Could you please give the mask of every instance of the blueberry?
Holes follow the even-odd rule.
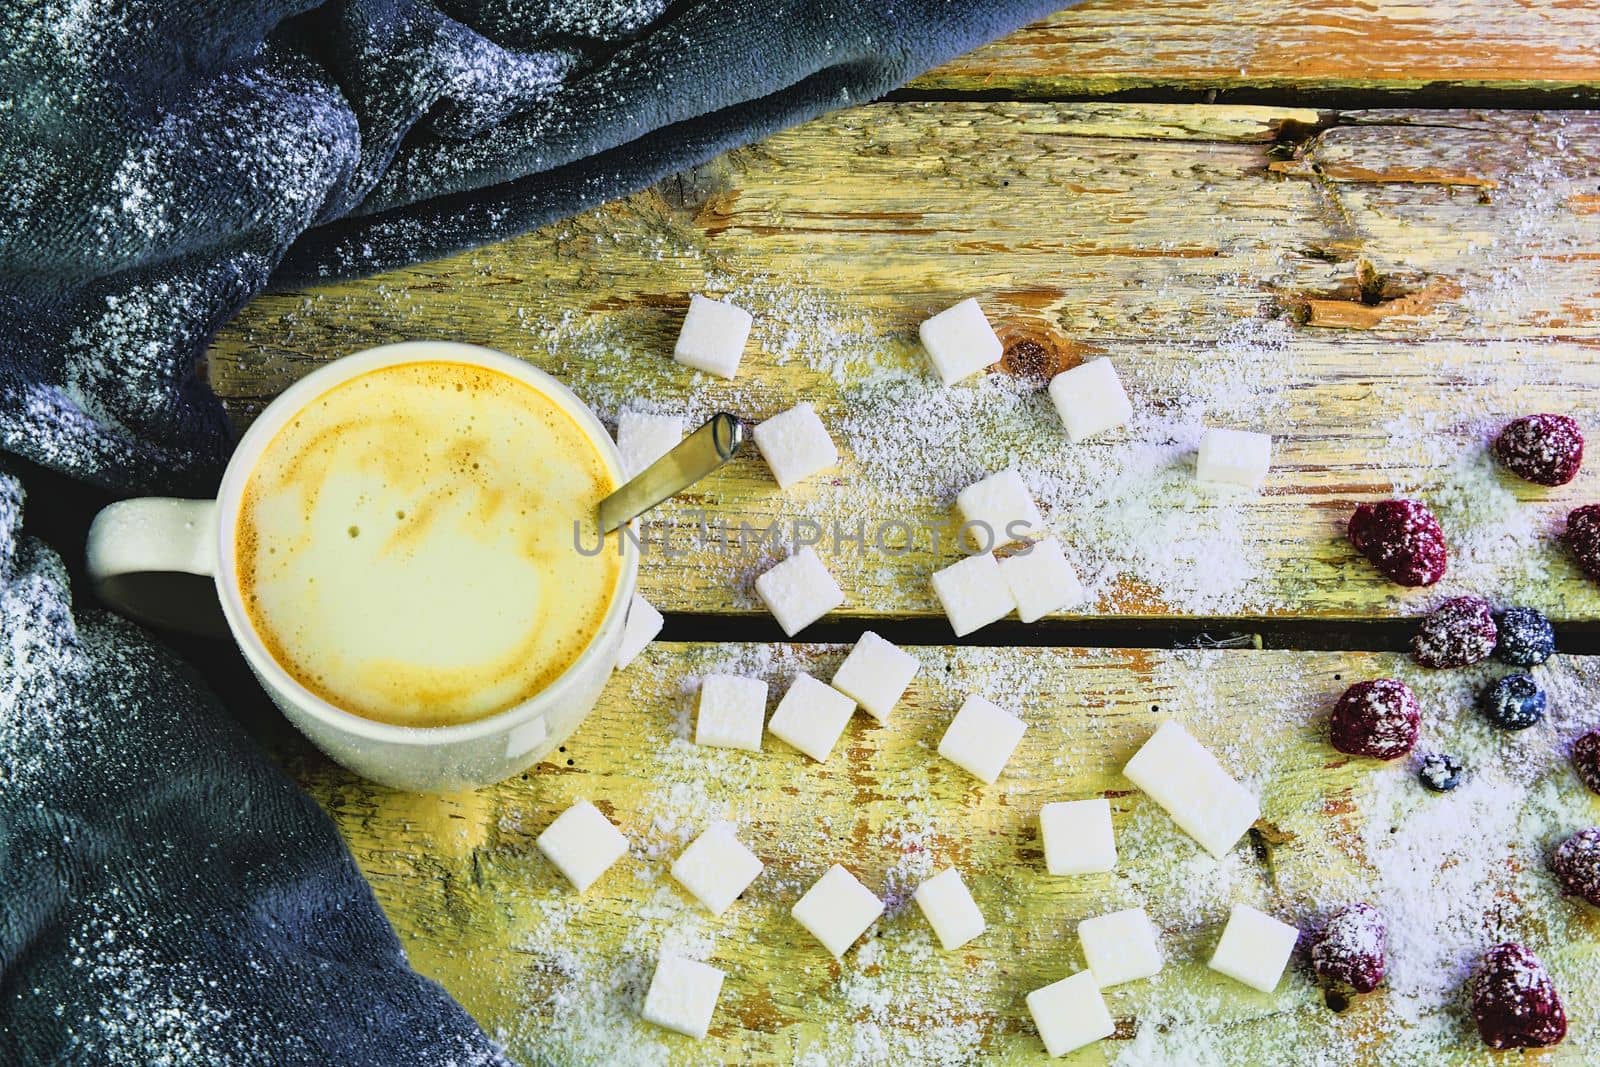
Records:
[[[1423,785],[1434,792],[1444,792],[1452,790],[1459,785],[1463,769],[1461,763],[1454,757],[1441,753],[1433,753],[1424,757],[1420,764],[1418,773]]]
[[[1518,666],[1532,666],[1545,662],[1555,650],[1555,640],[1552,626],[1547,617],[1535,609],[1523,607],[1506,608],[1497,616],[1498,640],[1495,655],[1503,661]]]
[[[1521,730],[1533,726],[1543,717],[1547,702],[1545,693],[1535,680],[1525,674],[1513,674],[1499,679],[1484,690],[1479,697],[1479,708],[1492,724],[1506,730]]]

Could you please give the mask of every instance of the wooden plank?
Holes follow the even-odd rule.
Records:
[[[292,770],[334,816],[418,968],[438,979],[522,1060],[568,1064],[783,1062],[850,1064],[1043,1062],[1023,995],[1082,967],[1075,922],[1117,908],[1144,906],[1160,930],[1168,965],[1160,977],[1110,991],[1117,1037],[1069,1062],[1302,1064],[1486,1063],[1459,1003],[1462,974],[1488,943],[1523,940],[1550,965],[1573,1020],[1568,1043],[1527,1063],[1586,1063],[1600,1056],[1600,913],[1559,897],[1543,857],[1565,835],[1600,820],[1600,801],[1585,791],[1564,760],[1570,738],[1600,722],[1595,661],[1563,656],[1536,670],[1552,694],[1552,719],[1517,736],[1492,731],[1470,709],[1470,694],[1493,670],[1423,672],[1401,658],[1381,654],[919,647],[922,670],[887,727],[858,714],[829,760],[819,766],[770,736],[760,754],[702,748],[687,742],[699,675],[730,671],[768,679],[775,700],[798,670],[829,679],[843,652],[833,646],[656,644],[608,686],[599,709],[552,761],[495,788],[439,799],[371,787],[319,761]],[[1297,961],[1274,996],[1255,994],[1204,967],[1231,902],[1242,900],[1309,928],[1334,905],[1369,899],[1391,924],[1390,982],[1341,1014],[1330,1010]],[[1124,761],[1166,715],[1179,719],[1261,798],[1263,818],[1223,862],[1208,858],[1119,773]],[[1326,710],[1345,685],[1385,674],[1413,684],[1424,711],[1423,746],[1457,753],[1469,767],[1466,784],[1447,796],[1425,792],[1408,763],[1343,758],[1326,743]],[[640,1023],[636,1016],[653,963],[663,948],[706,958],[729,974],[709,1038],[699,1045]],[[721,919],[703,912],[670,878],[667,868],[687,841],[716,819],[732,819],[767,869]],[[789,906],[831,862],[843,862],[890,903],[886,917],[837,964],[788,917]],[[1101,795],[1111,798],[1121,863],[1112,874],[1053,879],[1044,872],[1036,818],[1041,803]],[[596,802],[630,837],[630,854],[581,897],[536,852],[535,836],[578,797]],[[1022,714],[1030,728],[999,782],[986,788],[934,754],[948,719],[967,692],[980,692]],[[939,952],[909,895],[923,877],[953,864],[961,870],[990,926],[959,952]]]
[[[1340,531],[1356,501],[1407,492],[1430,500],[1444,521],[1456,559],[1443,587],[1535,604],[1565,619],[1595,618],[1600,599],[1553,542],[1565,509],[1600,495],[1592,472],[1562,490],[1540,490],[1496,474],[1483,443],[1504,419],[1535,410],[1569,411],[1593,429],[1600,386],[1595,210],[1600,117],[1586,113],[1362,112],[1329,121],[1307,111],[1167,105],[897,104],[845,111],[726,157],[702,171],[517,240],[378,278],[259,298],[216,340],[210,378],[240,420],[321,361],[381,342],[442,335],[506,349],[560,375],[608,420],[628,406],[677,411],[695,420],[723,408],[757,421],[804,399],[816,403],[845,456],[838,471],[781,495],[758,457],[741,459],[653,519],[642,587],[663,610],[759,613],[750,582],[778,553],[739,530],[816,521],[854,616],[937,615],[927,575],[957,558],[952,500],[962,486],[1010,463],[1020,468],[1093,593],[1085,615],[1382,617],[1431,595],[1401,592],[1352,554]],[[1096,354],[1113,358],[1136,402],[1132,429],[1071,447],[1043,395],[1043,376]],[[915,337],[921,318],[967,295],[979,296],[1008,348],[1000,369],[947,390],[933,382]],[[757,325],[738,379],[731,384],[686,371],[667,358],[688,293],[726,294],[756,313]],[[1261,497],[1204,494],[1191,483],[1191,452],[1204,423],[1262,428],[1276,436],[1275,471]],[[847,540],[859,521],[868,523],[866,546]]]

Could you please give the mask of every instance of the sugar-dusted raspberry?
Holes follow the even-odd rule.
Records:
[[[1553,414],[1536,414],[1515,419],[1503,428],[1493,445],[1495,455],[1506,469],[1525,480],[1546,486],[1558,486],[1570,482],[1577,474],[1583,458],[1584,438],[1578,423],[1570,417]]]
[[[1310,953],[1313,970],[1325,985],[1338,989],[1347,988],[1359,993],[1370,992],[1382,982],[1386,968],[1387,929],[1382,916],[1372,905],[1358,902],[1349,905],[1332,914],[1311,942]]]
[[[1330,720],[1331,742],[1336,749],[1350,755],[1392,760],[1411,751],[1417,740],[1420,722],[1420,708],[1412,692],[1403,682],[1393,679],[1377,679],[1354,684],[1339,698]]]
[[[1548,1047],[1559,1043],[1566,1034],[1567,1020],[1561,1000],[1547,971],[1535,955],[1520,944],[1507,943],[1493,946],[1484,954],[1468,984],[1470,1007],[1484,1044],[1493,1049]]]
[[[1496,618],[1498,633],[1496,656],[1503,661],[1518,666],[1533,666],[1545,662],[1555,651],[1554,630],[1548,618],[1536,609],[1524,607],[1512,607],[1504,610]]]
[[[1600,907],[1600,826],[1576,832],[1555,849],[1551,859],[1551,867],[1566,894],[1579,897],[1596,907]]]
[[[1580,506],[1569,513],[1564,536],[1565,543],[1580,568],[1593,580],[1600,581],[1600,503]]]
[[[1390,580],[1406,586],[1426,586],[1437,582],[1446,572],[1447,552],[1442,530],[1436,518],[1424,503],[1413,500],[1388,500],[1373,504],[1360,504],[1347,524],[1350,543]]]
[[[1600,795],[1600,730],[1596,730],[1583,735],[1575,742],[1572,752],[1572,762],[1580,779],[1590,791]]]
[[[1497,628],[1490,605],[1478,596],[1462,596],[1446,600],[1423,620],[1412,642],[1413,656],[1420,665],[1433,668],[1445,668],[1467,666],[1487,658],[1496,648]]]

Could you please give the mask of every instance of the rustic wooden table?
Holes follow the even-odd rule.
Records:
[[[817,120],[616,203],[510,242],[380,278],[258,298],[215,344],[210,377],[240,422],[318,362],[384,341],[441,335],[501,347],[563,377],[608,420],[624,409],[765,417],[805,398],[818,405],[845,457],[834,475],[780,495],[759,458],[743,458],[648,524],[675,551],[648,555],[642,591],[670,616],[665,638],[612,681],[597,712],[559,756],[518,779],[467,796],[421,797],[374,788],[303,752],[292,767],[336,819],[416,962],[528,1062],[1026,1063],[1044,1059],[1022,995],[1082,967],[1076,920],[1142,903],[1161,929],[1169,963],[1161,977],[1111,991],[1117,1038],[1077,1055],[1080,1063],[1466,1063],[1486,1058],[1461,1007],[1462,970],[1494,940],[1524,940],[1551,965],[1573,1021],[1568,1043],[1525,1063],[1600,1060],[1600,914],[1560,898],[1542,860],[1552,843],[1600,815],[1565,763],[1565,744],[1600,717],[1600,671],[1573,654],[1540,668],[1555,708],[1544,726],[1509,739],[1480,725],[1468,704],[1489,670],[1425,674],[1392,652],[1414,614],[1449,591],[1550,611],[1569,650],[1594,651],[1600,596],[1552,541],[1568,508],[1600,497],[1596,471],[1552,492],[1507,479],[1485,457],[1490,433],[1511,416],[1550,409],[1600,427],[1600,226],[1599,7],[1577,3],[1092,0],[937,70],[886,100]],[[918,536],[904,552],[826,540],[820,547],[849,599],[807,638],[852,641],[865,624],[916,649],[924,668],[890,727],[857,718],[831,761],[818,766],[776,740],[759,754],[697,748],[685,740],[698,676],[719,669],[763,676],[778,695],[798,669],[830,677],[839,646],[786,643],[750,589],[771,552],[699,545],[692,529],[702,511],[735,524],[901,522],[954,532],[953,492],[1008,462],[1018,464],[1093,595],[1089,606],[1031,627],[1001,623],[954,647],[926,579],[957,550]],[[1349,899],[1373,900],[1395,928],[1389,986],[1335,1012],[1297,965],[1274,996],[1255,994],[1203,967],[1232,900],[1250,902],[1305,925]],[[1224,862],[1206,858],[1118,770],[1163,715],[1178,716],[1262,797],[1263,819]],[[1384,674],[1413,681],[1427,711],[1424,744],[1463,756],[1470,784],[1444,797],[1421,791],[1409,767],[1342,758],[1325,742],[1325,711],[1344,684]],[[1432,591],[1400,591],[1353,555],[1340,531],[1354,503],[1402,493],[1429,499],[1452,539],[1452,573]],[[665,874],[672,857],[711,818],[734,818],[768,870],[722,919],[709,918]],[[1104,353],[1122,370],[1138,409],[1129,431],[1069,449],[1040,391],[1048,373]],[[710,1037],[698,1045],[636,1021],[644,984],[661,948],[691,952],[729,972]],[[797,894],[831,862],[845,862],[891,905],[865,942],[835,964],[786,914]],[[998,785],[983,789],[932,752],[960,696],[976,690],[1019,711],[1033,727]],[[915,338],[922,317],[969,294],[982,300],[1008,349],[1000,369],[946,391],[931,381]],[[1123,859],[1112,875],[1046,877],[1035,818],[1043,801],[1109,795]],[[537,832],[578,796],[594,800],[631,838],[630,856],[578,898],[533,848]],[[687,372],[667,357],[690,292],[730,295],[758,320],[739,378],[730,384]],[[1192,489],[1192,448],[1205,422],[1260,428],[1275,435],[1275,470],[1259,498],[1216,498]],[[967,876],[991,929],[958,953],[938,952],[908,895],[922,876],[953,864]]]

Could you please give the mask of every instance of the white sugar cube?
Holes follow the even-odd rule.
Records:
[[[969,694],[938,745],[938,753],[987,784],[994,783],[1026,730],[1027,724],[1015,715],[980,696]]]
[[[932,574],[931,583],[957,637],[963,636],[1004,617],[1014,609],[1015,603],[997,562],[991,553],[966,557]]]
[[[924,321],[919,328],[919,335],[938,375],[944,385],[949,386],[999,361],[1003,354],[1003,347],[976,299],[969,298]]]
[[[684,434],[683,418],[676,416],[624,412],[619,416],[616,438],[618,449],[622,459],[624,477],[630,478],[647,468],[682,441]]]
[[[819,762],[825,762],[856,708],[854,702],[848,697],[804,672],[799,672],[776,708],[768,725],[772,734]]]
[[[1012,467],[986,477],[962,490],[957,496],[957,507],[963,521],[964,532],[977,548],[983,551],[1038,535],[1043,530],[1043,519],[1019,473]]]
[[[1103,357],[1079,365],[1053,377],[1047,389],[1072,442],[1077,443],[1103,432],[1124,425],[1132,416],[1132,406],[1110,360]]]
[[[1078,932],[1089,969],[1101,989],[1130,981],[1152,977],[1161,971],[1163,962],[1154,927],[1142,908],[1132,908],[1080,921]]]
[[[806,478],[835,466],[839,461],[839,455],[822,421],[808,401],[757,424],[752,432],[755,444],[771,470],[780,488],[786,489]]]
[[[671,866],[671,875],[715,915],[721,915],[763,870],[763,864],[755,854],[738,840],[733,827],[726,823],[716,823],[704,831],[678,858]]]
[[[1254,491],[1259,489],[1269,470],[1271,459],[1271,436],[1263,433],[1209,427],[1202,435],[1197,459],[1197,478],[1200,482],[1233,486]]]
[[[664,625],[663,615],[639,594],[634,594],[631,600],[622,636],[619,644],[616,665],[618,669],[626,668],[661,631]]]
[[[999,560],[1000,569],[1017,608],[1020,621],[1030,623],[1052,612],[1080,604],[1084,598],[1084,592],[1076,574],[1056,540],[1046,539],[1034,543],[1026,550]]]
[[[956,869],[950,868],[921,883],[913,895],[915,901],[932,927],[944,950],[951,951],[960,947],[983,933],[986,926],[984,918]]]
[[[683,365],[728,379],[735,376],[752,325],[752,317],[749,312],[730,303],[693,295],[674,350],[674,358]]]
[[[791,637],[844,602],[845,598],[843,591],[810,546],[805,546],[755,579],[756,591],[787,635]]]
[[[838,959],[884,910],[884,904],[846,869],[836,863],[802,897],[792,908],[791,915]]]
[[[697,713],[695,744],[759,752],[761,746],[768,688],[766,682],[758,679],[726,675],[707,675],[702,679]]]
[[[649,987],[641,1014],[646,1021],[696,1039],[705,1037],[719,997],[725,973],[707,964],[665,954],[659,960]]]
[[[1299,936],[1298,929],[1246,905],[1236,903],[1231,907],[1230,917],[1208,966],[1250,987],[1265,993],[1273,992],[1281,979]]]
[[[1116,1027],[1093,975],[1086,970],[1028,994],[1025,1002],[1050,1056],[1058,1057],[1112,1035]]]
[[[1110,805],[1103,797],[1045,804],[1040,809],[1040,822],[1047,870],[1052,875],[1072,875],[1107,872],[1116,866],[1117,861]]]
[[[837,670],[832,680],[832,687],[852,698],[880,723],[887,723],[891,710],[903,695],[920,666],[918,659],[871,631],[865,631]]]
[[[579,800],[560,815],[537,837],[536,846],[580,892],[584,892],[608,869],[627,852],[628,844],[623,834],[588,800]]]
[[[1164,722],[1124,768],[1123,774],[1161,806],[1186,833],[1217,858],[1224,856],[1260,815],[1257,800],[1222,768],[1213,755],[1174,720]]]

